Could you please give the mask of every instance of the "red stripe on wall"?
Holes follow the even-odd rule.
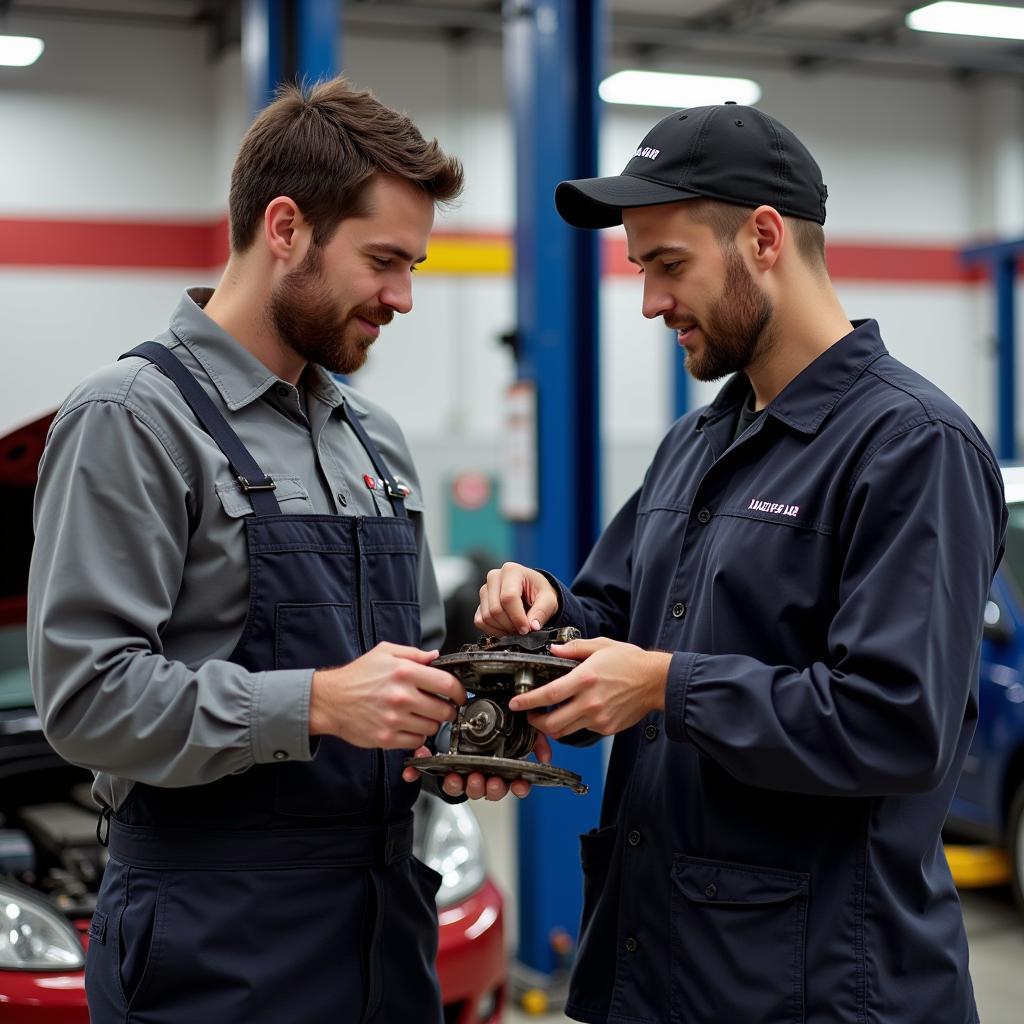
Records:
[[[209,222],[82,220],[38,218],[0,218],[0,266],[169,270],[174,269],[205,270],[222,266],[228,257],[227,218]],[[897,283],[969,283],[985,280],[984,268],[963,266],[955,246],[927,246],[830,242],[827,252],[830,270],[835,280]],[[636,275],[636,268],[627,261],[625,238],[613,237],[603,240],[603,272],[615,276]],[[438,236],[452,242],[510,241],[509,237],[489,232],[438,232]]]
[[[226,219],[205,223],[153,221],[73,220],[38,218],[0,218],[0,266],[37,267],[63,267],[125,269],[203,269],[226,263],[228,251]]]
[[[973,282],[986,280],[985,268],[977,265],[965,266],[955,248],[933,247],[850,244],[830,244],[825,248],[830,274],[836,280],[858,280],[912,282]]]

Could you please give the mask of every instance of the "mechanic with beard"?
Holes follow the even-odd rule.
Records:
[[[514,700],[552,738],[583,729],[615,735],[599,828],[581,838],[585,888],[582,931],[566,1012],[589,1022],[970,1024],[977,1021],[962,915],[939,835],[976,723],[979,649],[987,591],[1003,545],[1006,517],[1000,473],[989,447],[969,418],[936,387],[888,355],[874,320],[849,321],[830,284],[824,257],[825,190],[817,163],[791,131],[757,109],[725,104],[673,113],[653,127],[620,176],[564,182],[555,191],[558,211],[571,224],[589,229],[624,223],[630,258],[644,276],[643,313],[677,330],[689,373],[703,381],[732,375],[711,405],[682,416],[663,440],[639,490],[608,526],[571,588],[534,569],[509,564],[488,574],[476,622],[498,634],[547,623],[580,625],[585,637],[556,652],[580,662],[571,674]]]
[[[200,1021],[317,1024],[330,1020],[442,1022],[435,967],[437,874],[410,856],[418,772],[403,774],[402,761],[452,719],[465,694],[454,677],[429,666],[443,637],[443,614],[423,527],[421,492],[401,430],[384,411],[329,375],[357,371],[383,326],[412,307],[411,272],[424,257],[436,207],[460,195],[463,169],[403,116],[337,78],[306,92],[287,87],[251,126],[240,147],[229,190],[231,256],[217,290],[193,288],[181,298],[166,332],[89,377],[65,402],[53,423],[40,467],[29,595],[30,662],[36,699],[48,740],[66,759],[94,770],[111,853],[90,930],[86,983],[92,1024],[141,1019],[154,1024]],[[470,776],[469,796],[503,797],[506,783]],[[444,791],[461,799],[464,783],[452,775]]]

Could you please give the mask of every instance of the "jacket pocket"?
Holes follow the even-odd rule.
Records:
[[[804,996],[805,933],[810,875],[694,858],[676,854],[672,871],[672,1021],[757,1022],[761,1024],[803,1024],[805,1019]]]
[[[619,882],[618,870],[611,870],[619,845],[617,826],[611,825],[580,835],[580,852],[583,877],[583,901],[578,952],[570,992],[570,1001],[573,1008],[591,1010],[604,1016],[610,1003],[616,971],[616,944],[614,939],[618,926]]]
[[[602,828],[593,830],[580,836],[580,853],[584,887],[581,929],[586,927],[593,915],[606,881],[614,849],[617,827],[611,824]]]

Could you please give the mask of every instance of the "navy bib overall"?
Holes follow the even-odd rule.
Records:
[[[311,738],[316,753],[310,762],[263,764],[206,785],[173,789],[137,784],[110,822],[108,863],[90,933],[86,980],[92,1024],[400,1024],[407,1021],[441,1024],[441,1005],[434,965],[437,943],[435,896],[440,877],[412,856],[412,804],[420,788],[400,780],[405,751],[364,750],[333,737]],[[402,497],[358,419],[340,407],[387,487],[395,517],[282,514],[267,478],[190,372],[168,349],[150,341],[127,354],[152,360],[170,377],[228,459],[251,499],[255,515],[246,519],[251,606],[232,660],[253,672],[345,665],[383,640],[417,647],[420,642],[417,545]]]

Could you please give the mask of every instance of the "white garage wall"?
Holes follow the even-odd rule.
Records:
[[[33,69],[0,69],[0,219],[14,217],[123,218],[210,221],[224,216],[230,163],[248,120],[240,57],[233,52],[211,63],[207,41],[199,29],[146,29],[12,16],[6,29],[44,36],[47,52]],[[765,89],[761,105],[795,129],[814,150],[830,189],[828,231],[835,242],[959,247],[985,235],[1024,233],[1024,120],[1019,87],[1004,84],[970,86],[831,73],[807,77],[774,71],[755,74]],[[422,276],[416,284],[414,313],[390,326],[355,383],[388,404],[405,427],[428,479],[460,461],[460,452],[485,468],[498,462],[500,396],[513,374],[511,359],[495,338],[513,325],[514,301],[509,278]],[[85,372],[163,326],[182,286],[214,282],[217,272],[88,270],[0,266],[1,430],[52,408]],[[467,165],[467,191],[461,205],[438,221],[444,230],[509,232],[513,222],[513,142],[505,110],[500,49],[479,43],[387,42],[349,35],[346,42],[348,76],[408,113]],[[851,316],[877,316],[892,351],[948,390],[990,434],[994,430],[992,320],[988,292],[971,284],[838,281],[838,288]],[[636,486],[644,461],[669,422],[671,367],[679,355],[662,324],[645,322],[639,314],[640,282],[625,276],[606,278],[602,290],[602,354],[607,513]],[[603,174],[620,170],[648,127],[664,112],[640,108],[606,108],[600,161]],[[705,401],[715,389],[695,384],[694,401]],[[443,547],[443,523],[435,516],[434,546]],[[746,68],[703,68],[734,73]]]

